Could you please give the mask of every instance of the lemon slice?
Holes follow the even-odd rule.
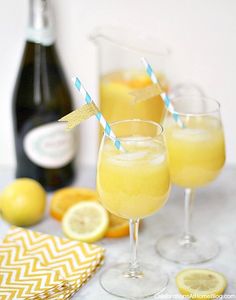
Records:
[[[109,217],[107,211],[99,203],[91,201],[83,201],[69,208],[63,217],[62,222],[62,228],[65,235],[69,238],[86,242],[94,242],[104,237],[109,225]]]
[[[203,299],[214,299],[223,294],[227,284],[225,277],[221,274],[217,272],[205,269],[187,269],[177,274],[176,279],[176,283],[179,290],[181,294],[186,296],[191,299],[194,299],[198,300]]]

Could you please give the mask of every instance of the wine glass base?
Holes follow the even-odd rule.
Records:
[[[127,299],[141,299],[162,293],[165,289],[168,283],[168,276],[164,273],[160,272],[155,266],[146,265],[142,266],[142,270],[144,275],[143,277],[134,278],[125,276],[126,272],[128,269],[128,264],[118,264],[120,265],[115,265],[103,272],[100,278],[100,284],[104,290],[112,295]]]
[[[162,237],[158,241],[156,245],[156,251],[164,258],[171,261],[183,264],[195,264],[200,263],[211,260],[218,255],[220,249],[219,245],[216,241],[206,238],[200,238],[195,240],[188,243],[184,243],[180,236],[170,234]]]

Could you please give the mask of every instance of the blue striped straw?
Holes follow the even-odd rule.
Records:
[[[100,111],[99,110],[95,117],[97,118],[101,125],[104,129],[106,135],[112,140],[114,144],[117,149],[123,152],[125,152],[125,150],[121,144],[120,140],[118,139],[112,130],[109,124],[105,119]],[[93,100],[84,87],[81,82],[76,76],[75,78],[74,76],[73,81],[76,87],[79,91],[83,97],[83,98],[87,104],[92,103],[97,107]]]
[[[165,104],[166,107],[168,111],[170,111],[173,117],[173,118],[181,128],[184,128],[185,126],[181,119],[180,118],[179,114],[176,112],[168,96],[165,92],[162,92],[160,95]],[[151,66],[143,56],[141,59],[141,60],[145,67],[147,73],[151,79],[151,81],[155,84],[159,84],[160,86],[160,83],[153,70]]]

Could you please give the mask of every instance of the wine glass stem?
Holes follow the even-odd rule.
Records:
[[[139,223],[139,219],[133,220],[134,219],[130,219],[129,223],[130,235],[130,251],[131,249],[129,267],[127,272],[125,274],[126,277],[133,278],[138,278],[143,277],[143,273],[138,262],[137,255],[138,237]]]
[[[191,232],[191,221],[193,204],[194,202],[195,190],[190,188],[186,188],[185,191],[185,221],[184,232],[183,236],[182,241],[184,244],[190,244],[190,243],[195,241],[195,239]]]

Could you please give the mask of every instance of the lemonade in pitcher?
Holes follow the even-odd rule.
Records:
[[[165,113],[165,109],[163,101],[159,95],[145,101],[134,103],[134,96],[131,95],[132,91],[144,88],[152,84],[149,77],[142,71],[119,71],[117,72],[110,73],[100,78],[100,108],[105,117],[110,122],[127,119],[137,119],[150,120],[161,123],[163,121]],[[164,74],[157,74],[164,90],[167,91],[168,87]]]

